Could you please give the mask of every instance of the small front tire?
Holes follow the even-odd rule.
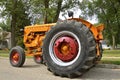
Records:
[[[19,46],[15,46],[17,47],[13,47],[10,51],[9,60],[10,60],[10,64],[14,67],[22,67],[25,61],[25,56],[26,58],[24,50]]]

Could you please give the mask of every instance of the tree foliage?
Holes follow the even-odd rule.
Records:
[[[9,31],[9,28],[10,28],[10,31],[11,31],[11,38],[12,40],[11,40],[12,47],[16,45],[16,43],[19,43],[20,40],[21,39],[21,33],[19,31],[20,28],[24,28],[24,26],[37,23],[41,21],[43,21],[44,23],[51,23],[51,22],[56,22],[58,19],[60,13],[60,11],[63,11],[64,12],[65,10],[70,9],[74,7],[78,4],[79,0],[0,0],[0,6],[2,8],[2,13],[0,14],[3,17],[5,21],[11,21],[8,23],[8,22],[5,22],[6,25],[7,25],[6,27],[2,27],[6,29],[7,26],[10,27],[8,28]],[[9,24],[9,25],[6,24]]]
[[[29,25],[30,24],[30,20],[27,13],[27,9],[26,2],[22,0],[1,0],[0,2],[0,6],[1,6],[3,10],[1,11],[4,11],[0,14],[4,17],[2,18],[9,19],[10,19],[10,27],[11,31],[10,29],[11,33],[11,42],[13,48],[16,44],[18,40],[17,38],[19,37],[18,34],[20,34],[19,29],[24,27],[25,25]]]
[[[31,0],[30,2],[32,6],[31,7],[33,8],[31,8],[35,14],[41,15],[41,19],[42,17],[44,19],[44,23],[48,23],[55,22],[58,20],[60,12],[63,11],[64,13],[64,11],[72,8],[76,6],[77,4],[78,6],[79,0]]]
[[[0,27],[5,31],[10,31],[10,22],[5,21],[7,22],[6,23],[4,22],[0,22]]]
[[[96,15],[98,19],[99,23],[104,23],[105,25],[105,29],[104,33],[105,39],[109,40],[109,44],[112,44],[114,49],[116,44],[117,45],[120,41],[120,37],[119,39],[120,33],[120,1],[118,0],[83,0],[80,5],[80,10],[81,8],[82,12],[85,16],[86,17],[92,17]]]

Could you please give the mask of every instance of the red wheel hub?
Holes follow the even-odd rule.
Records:
[[[11,58],[13,63],[17,64],[19,61],[19,57],[20,57],[18,52],[14,51],[13,50],[12,58]]]
[[[65,62],[67,62],[71,61],[77,56],[78,52],[78,45],[77,41],[73,38],[68,36],[63,36],[65,37],[61,37],[56,40],[54,46],[54,53],[56,56],[56,57]]]
[[[41,59],[40,55],[36,55],[35,58],[37,61],[40,61]]]

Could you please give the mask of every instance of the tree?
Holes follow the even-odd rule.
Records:
[[[59,17],[60,12],[63,11],[64,13],[64,11],[74,7],[78,5],[79,1],[80,0],[32,0],[31,3],[32,6],[33,4],[32,9],[35,14],[41,14],[39,15],[43,16],[44,20],[44,24],[45,23],[57,22],[57,21]]]
[[[9,23],[11,23],[10,27],[11,35],[11,40],[12,38],[11,43],[13,48],[14,47],[19,39],[18,38],[19,33],[21,35],[18,31],[19,31],[19,28],[23,28],[25,25],[29,25],[32,21],[32,23],[36,23],[36,20],[38,23],[41,18],[40,19],[41,16],[44,20],[44,23],[48,23],[55,22],[57,21],[60,13],[60,11],[65,11],[65,10],[73,7],[77,5],[76,3],[80,2],[78,1],[80,0],[2,0],[0,1],[0,5],[3,9],[2,16],[7,19],[8,18],[9,18],[11,22]],[[38,16],[39,18],[37,18]]]
[[[105,24],[105,28],[104,35],[107,40],[109,40],[109,44],[112,44],[113,45],[113,49],[115,48],[115,44],[116,46],[120,40],[120,38],[118,38],[120,31],[120,27],[119,29],[120,23],[120,1],[118,0],[91,0],[93,1],[89,0],[83,0],[80,5],[80,10],[81,8],[83,15],[84,13],[86,17],[91,17],[95,15],[97,16],[99,23],[103,23]]]
[[[26,14],[27,10],[25,2],[26,4],[26,2],[22,0],[6,0],[8,1],[1,0],[0,3],[0,5],[3,9],[2,16],[6,17],[11,19],[11,26],[10,24],[11,28],[11,47],[17,46],[16,45],[17,41],[16,38],[17,38],[16,34],[19,30],[19,28],[23,28],[25,25],[29,25],[30,24],[30,20],[27,13]]]
[[[6,21],[6,24],[5,22],[1,22],[0,25],[0,26],[4,31],[8,31],[9,33],[10,29],[10,21]]]

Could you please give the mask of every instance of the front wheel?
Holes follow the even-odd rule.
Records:
[[[25,61],[25,55],[24,51],[21,47],[17,46],[15,47],[13,47],[10,51],[9,57],[10,63],[11,65],[15,67],[19,67],[23,66],[23,65]]]

